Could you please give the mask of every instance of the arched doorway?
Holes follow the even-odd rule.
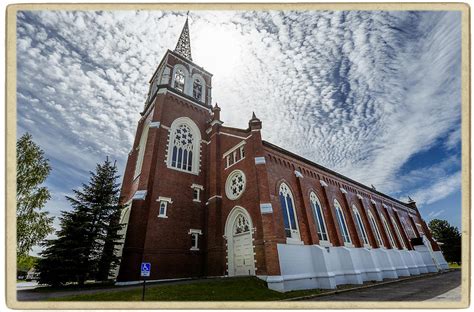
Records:
[[[228,216],[226,223],[226,228],[225,230],[227,242],[227,250],[228,272],[228,276],[255,275],[254,250],[253,251],[252,234],[253,232],[252,221],[247,211],[241,207],[235,207]]]

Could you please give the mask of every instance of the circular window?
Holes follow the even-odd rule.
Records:
[[[225,188],[226,190],[226,194],[229,199],[234,200],[238,199],[243,193],[245,189],[246,183],[246,179],[244,173],[240,170],[235,170],[229,175],[227,179]]]

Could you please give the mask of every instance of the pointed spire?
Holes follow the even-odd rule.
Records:
[[[174,51],[175,52],[179,54],[189,60],[192,61],[189,31],[188,21],[188,17],[187,16],[185,23],[178,41],[176,47]],[[189,15],[189,10],[188,13]]]
[[[258,119],[255,114],[255,112],[252,112],[252,116],[251,120],[255,120]]]

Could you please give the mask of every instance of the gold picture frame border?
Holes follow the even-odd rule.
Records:
[[[470,284],[470,206],[471,199],[470,168],[470,64],[470,6],[464,3],[432,3],[423,3],[227,3],[181,3],[177,4],[165,3],[159,4],[85,3],[25,4],[12,4],[7,7],[6,14],[6,108],[5,112],[6,134],[6,218],[5,222],[6,234],[5,288],[7,307],[15,309],[237,309],[293,309],[342,308],[346,309],[371,308],[465,308],[469,306]],[[461,68],[462,94],[462,227],[462,270],[461,301],[455,302],[430,301],[410,302],[311,302],[289,301],[257,302],[123,302],[37,302],[17,301],[16,278],[16,174],[16,123],[17,119],[16,108],[16,14],[20,10],[136,10],[146,10],[312,10],[386,10],[461,11],[462,29],[462,64]]]

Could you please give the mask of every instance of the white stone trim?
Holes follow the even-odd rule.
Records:
[[[319,240],[319,245],[323,247],[332,247],[333,245],[330,241],[326,240]]]
[[[299,239],[293,238],[291,238],[287,237],[286,240],[286,244],[295,245],[304,245],[304,242]]]
[[[218,198],[222,199],[222,196],[220,195],[215,195],[211,197],[207,200],[206,205],[208,205],[210,201],[214,199],[214,198]]]
[[[371,199],[371,203],[375,205],[376,205],[376,201],[373,199]]]
[[[215,125],[216,124],[222,125],[223,123],[222,121],[218,120],[212,120],[210,124],[211,127]]]
[[[266,214],[273,213],[272,204],[270,203],[260,203],[260,210],[261,214]]]
[[[220,136],[221,134],[224,135],[229,136],[237,138],[240,138],[245,140],[249,139],[252,135],[251,133],[249,136],[245,137],[240,136],[236,135],[223,132],[219,132]]]
[[[297,178],[303,178],[303,177],[302,173],[297,170],[295,170],[294,173]]]
[[[345,189],[341,187],[340,190],[343,194],[347,194],[348,193]]]
[[[196,189],[195,188],[202,190],[205,188],[201,185],[193,183],[191,186],[192,189]]]
[[[236,145],[232,147],[223,154],[222,158],[224,158],[229,155],[236,150],[247,143],[245,142],[247,141],[243,140],[237,144]]]
[[[256,165],[265,164],[266,162],[265,157],[255,157],[255,163]]]
[[[184,97],[177,93],[172,90],[164,89],[163,95],[169,92],[183,100],[188,101],[186,102],[190,103],[195,106],[205,110],[209,112],[211,112],[211,109],[208,108],[203,106],[203,105],[198,104],[193,101],[189,100],[188,98]],[[174,73],[173,76],[174,78]],[[186,88],[186,85],[185,86]]]
[[[156,201],[160,201],[159,202],[163,201],[167,202],[171,204],[173,203],[171,198],[167,197],[165,197],[159,196]]]
[[[137,190],[134,194],[132,198],[132,200],[145,200],[147,192],[147,190]]]
[[[382,203],[382,206],[387,209],[390,208],[384,203]]]
[[[363,197],[359,194],[357,194],[357,198],[361,200],[363,200]]]
[[[154,122],[150,122],[149,127],[150,128],[159,128],[160,126],[160,122],[158,121],[152,121]]]
[[[328,185],[325,181],[321,180],[320,179],[320,183],[322,187],[327,187]]]
[[[196,233],[200,235],[202,235],[202,230],[200,229],[189,229],[188,235],[189,234],[191,234]]]
[[[168,130],[171,128],[163,124],[161,124],[161,128]]]

